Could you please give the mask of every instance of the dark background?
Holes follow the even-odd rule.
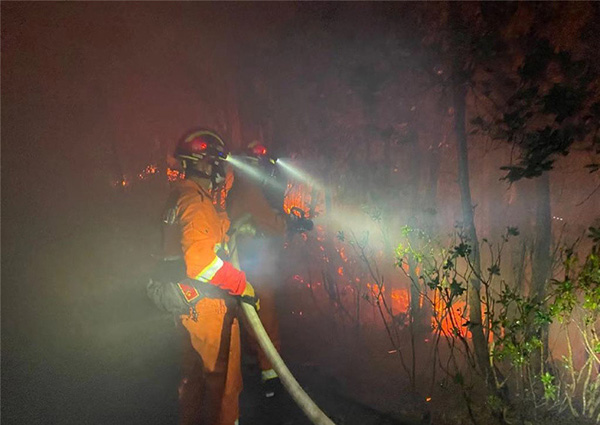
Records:
[[[186,129],[201,124],[217,128],[225,97],[219,87],[225,77],[220,74],[230,52],[224,47],[232,22],[227,17],[232,4],[46,3],[2,3],[2,419],[5,424],[132,423],[174,423],[176,415],[176,392],[179,370],[179,340],[172,320],[162,315],[146,301],[143,279],[157,249],[159,214],[168,189],[166,181],[153,181],[122,194],[112,186],[121,173],[135,173],[152,161],[164,160],[165,152]]]

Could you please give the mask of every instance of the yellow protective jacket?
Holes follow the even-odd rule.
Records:
[[[175,212],[181,233],[181,246],[186,268],[187,276],[196,280],[213,284],[235,295],[241,294],[245,287],[245,277],[242,272],[235,270],[230,264],[217,256],[217,252],[224,247],[227,240],[226,232],[229,228],[229,221],[225,213],[218,213],[213,203],[211,194],[191,180],[187,179],[177,183],[177,199],[175,207]]]

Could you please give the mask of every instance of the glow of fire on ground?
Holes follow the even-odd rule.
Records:
[[[378,223],[366,217],[364,212],[355,208],[337,207],[335,216],[331,215],[319,218],[320,225],[330,229],[342,229],[348,242],[360,243],[368,234],[367,250],[376,253],[381,252],[376,245],[381,243],[381,226],[386,223]],[[435,299],[435,305],[431,306],[432,312],[430,322],[432,333],[455,337],[459,336],[470,339],[472,335],[464,324],[468,317],[468,308],[464,299],[455,299],[449,309],[443,300]],[[403,313],[410,314],[410,291],[405,288],[391,288],[391,306],[394,314]],[[373,298],[385,294],[385,288],[379,288],[375,283],[365,283]],[[338,254],[345,265],[349,263],[346,250],[343,246],[337,248]],[[336,270],[338,276],[344,280],[347,273],[345,267],[340,267]],[[421,308],[425,302],[424,295],[419,298],[419,304]],[[408,273],[408,264],[404,263],[403,268],[405,273]],[[401,270],[397,270],[400,274],[404,274]],[[420,273],[418,266],[416,272]]]

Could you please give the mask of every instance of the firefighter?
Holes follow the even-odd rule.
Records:
[[[311,230],[298,227],[298,216],[289,217],[283,210],[283,188],[278,191],[275,175],[275,159],[269,156],[265,147],[253,141],[242,155],[243,160],[252,166],[257,173],[236,172],[233,185],[227,196],[227,213],[235,227],[237,246],[241,267],[248,275],[260,295],[260,309],[258,313],[268,335],[278,351],[280,347],[279,328],[276,309],[276,292],[281,283],[278,269],[279,254],[283,246],[284,235],[290,230]],[[270,362],[259,347],[255,339],[251,337],[250,342],[258,360],[264,397],[270,398],[283,389]],[[304,227],[312,227],[312,222],[304,220]]]
[[[245,274],[226,260],[224,252],[229,224],[226,215],[218,212],[213,203],[213,196],[224,179],[223,162],[227,155],[223,141],[216,133],[203,129],[188,132],[178,143],[176,156],[182,163],[186,177],[175,186],[165,218],[165,224],[177,229],[187,279],[178,282],[176,286],[189,309],[188,313],[179,316],[181,322],[187,331],[186,344],[184,351],[183,378],[179,388],[180,424],[231,425],[238,423],[239,411],[238,400],[242,387],[238,314],[239,307],[237,296],[247,299],[254,299],[254,289],[246,280]]]

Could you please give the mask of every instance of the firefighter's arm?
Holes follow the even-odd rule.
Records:
[[[252,216],[252,220],[258,230],[270,235],[283,235],[286,230],[286,220],[284,215],[273,209],[262,192],[262,190],[254,185],[250,185],[250,189],[246,191],[246,196],[247,195],[245,204],[247,208],[246,211]]]
[[[186,268],[188,277],[200,281],[209,283],[219,287],[234,295],[239,295],[243,293],[246,288],[246,278],[243,272],[234,268],[232,264],[219,258],[212,250],[207,250],[195,243],[191,245],[185,253]]]

